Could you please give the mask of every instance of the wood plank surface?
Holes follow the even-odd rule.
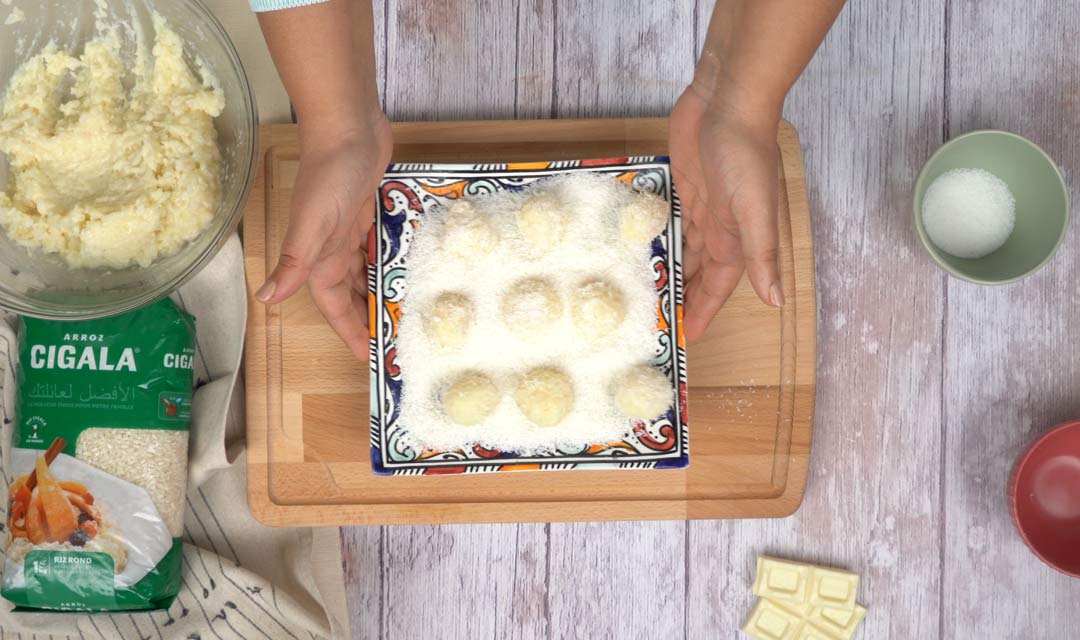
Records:
[[[520,545],[488,531],[541,527],[520,546],[543,559],[554,543],[606,548],[629,541],[649,544],[686,526],[681,559],[668,541],[644,561],[631,563],[616,552],[564,550],[545,568],[540,607],[533,598],[514,607],[523,622],[517,633],[507,624],[482,638],[741,637],[736,629],[748,609],[752,557],[761,550],[840,564],[865,575],[860,597],[871,608],[860,638],[966,640],[1067,638],[1076,635],[1080,583],[1050,571],[1024,549],[1007,517],[1003,483],[1014,458],[1031,438],[1059,420],[1077,417],[1076,304],[1077,230],[1073,224],[1060,254],[1044,271],[1016,286],[984,288],[945,279],[918,250],[910,230],[909,190],[921,163],[944,138],[976,127],[1006,127],[1042,143],[1069,174],[1078,170],[1076,71],[1080,1],[976,3],[972,0],[918,0],[907,4],[851,2],[790,98],[784,114],[799,127],[807,161],[807,185],[814,218],[820,300],[820,346],[815,448],[806,502],[795,517],[777,521],[449,527],[455,546],[438,563],[463,575],[489,570],[491,583],[447,592],[418,579],[393,610],[430,620],[457,619],[459,609],[490,615],[477,606],[508,586],[518,563],[490,572],[491,543]],[[599,83],[627,72],[618,52],[608,50],[604,58],[577,56],[572,65],[537,66],[529,84],[547,108],[520,113],[521,117],[601,113],[623,115],[661,114],[678,89],[667,87],[668,77],[646,77],[631,91],[576,92],[575,77]],[[662,9],[630,3],[605,16],[560,0],[528,0],[516,4],[535,19],[527,37],[496,36],[506,54],[556,50],[569,37],[602,40],[608,48],[646,34]],[[414,527],[344,528],[355,638],[407,638],[381,622],[390,606],[369,594],[382,592],[383,579],[410,581],[416,566],[403,562],[387,574],[385,535],[407,537]],[[710,0],[695,0],[689,33],[683,19],[665,28],[670,46],[660,46],[644,66],[686,80],[693,65],[683,43],[699,48],[712,8]],[[470,79],[459,86],[414,96],[413,115],[432,118],[446,102],[475,118],[486,108],[481,79]],[[404,78],[422,64],[455,74],[460,56],[453,48],[431,61],[402,51],[387,73]],[[684,580],[685,596],[666,594],[684,610],[658,603],[655,594],[671,585],[670,575]],[[692,4],[667,2],[675,16]],[[617,575],[596,562],[621,562]],[[572,529],[568,538],[544,529]],[[458,637],[451,627],[433,637]],[[580,616],[572,628],[565,612]]]
[[[684,577],[685,521],[644,525],[640,523],[551,524],[548,546],[549,584],[553,597],[548,611],[550,638],[618,638],[633,639],[670,638],[682,631],[686,597]],[[613,117],[631,113],[638,115],[665,115],[685,84],[693,54],[693,41],[669,36],[693,31],[691,2],[656,2],[649,0],[554,0],[558,22],[554,26],[554,117]],[[691,427],[691,465],[700,462],[694,455],[698,428]],[[688,379],[698,372],[690,369]]]
[[[1073,222],[1057,256],[1041,271],[1016,284],[999,287],[981,287],[950,279],[947,288],[943,433],[945,440],[945,522],[942,608],[955,614],[942,617],[942,637],[1022,639],[1077,637],[1080,633],[1080,582],[1039,563],[1021,541],[1008,514],[1006,496],[1008,474],[1017,456],[1041,433],[1057,423],[1077,418],[1080,407],[1080,317],[1075,313],[1080,294],[1075,279],[1080,263],[1078,226]],[[1063,168],[1075,203],[1075,177],[1080,161],[1076,124],[1080,119],[1080,105],[1075,98],[1078,81],[1076,62],[1080,57],[1078,3],[1043,0],[1000,4],[991,12],[975,1],[953,1],[948,32],[949,69],[947,135],[954,136],[974,129],[998,128],[1016,132],[1041,145]],[[1010,43],[1007,48],[970,46],[986,39]]]
[[[938,637],[940,495],[939,491],[941,348],[940,306],[944,276],[920,255],[911,227],[908,189],[921,163],[941,141],[942,53],[942,4],[921,2],[909,11],[890,12],[880,3],[850,3],[788,100],[785,115],[813,133],[805,148],[820,294],[818,391],[811,479],[802,509],[789,520],[690,523],[689,548],[688,638],[707,637],[719,629],[732,637],[754,601],[748,590],[756,554],[767,553],[848,568],[863,575],[859,599],[871,610],[858,637],[906,639]],[[870,74],[864,65],[888,59],[893,68]],[[905,51],[929,53],[926,57],[905,55]]]

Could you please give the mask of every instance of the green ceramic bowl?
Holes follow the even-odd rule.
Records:
[[[1038,270],[1054,255],[1064,236],[1069,216],[1069,195],[1063,177],[1054,161],[1037,145],[1016,134],[994,130],[980,130],[959,136],[949,141],[936,151],[924,165],[915,184],[913,203],[914,226],[921,243],[934,261],[953,276],[979,284],[1003,284],[1018,280]],[[922,215],[923,198],[928,186],[941,174],[957,168],[982,169],[991,172],[1007,184],[1016,201],[1016,224],[1013,232],[1001,248],[987,256],[976,259],[966,259],[953,256],[936,247],[929,238],[923,226]]]

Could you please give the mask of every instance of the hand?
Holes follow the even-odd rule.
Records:
[[[392,136],[388,120],[380,111],[361,126],[339,127],[305,130],[302,124],[300,162],[290,210],[290,221],[277,266],[255,295],[264,304],[277,304],[289,298],[307,281],[313,301],[330,325],[358,359],[366,359],[368,354],[366,252],[369,229],[373,221],[376,192],[391,156]]]
[[[670,150],[674,183],[679,195],[684,216],[684,265],[686,280],[685,334],[689,341],[700,337],[736,286],[745,270],[757,295],[768,304],[782,307],[784,300],[777,262],[777,173],[778,151],[776,140],[779,110],[765,109],[754,116],[746,116],[744,111],[708,100],[690,86],[677,101],[670,118]]]

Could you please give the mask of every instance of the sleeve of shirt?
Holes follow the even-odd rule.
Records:
[[[316,4],[327,1],[328,0],[249,0],[252,10],[256,12],[262,12],[286,9]]]

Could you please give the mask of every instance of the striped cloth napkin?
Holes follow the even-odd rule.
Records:
[[[169,611],[103,615],[15,613],[5,600],[0,605],[0,640],[50,637],[54,639],[212,639],[261,638],[305,640],[348,637],[338,529],[280,529],[263,526],[250,515],[246,500],[246,469],[241,364],[247,311],[241,244],[234,236],[210,265],[172,297],[196,318],[198,352],[189,459],[189,481],[184,530],[183,588]],[[0,521],[6,521],[6,488],[12,479],[8,469],[15,391],[14,373],[18,355],[13,316],[0,312],[0,415],[3,419],[0,506]]]

